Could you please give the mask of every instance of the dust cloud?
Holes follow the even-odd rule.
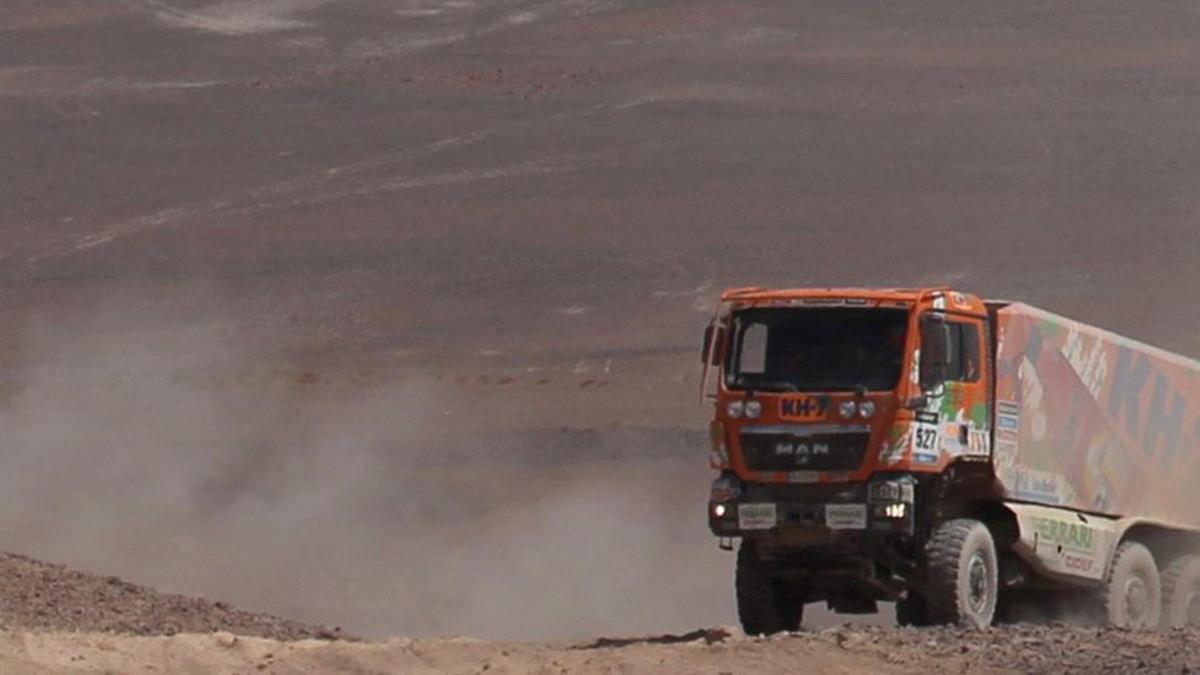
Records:
[[[222,303],[190,290],[166,305],[188,308],[186,316],[147,313],[141,300],[117,299],[76,315],[43,316],[29,321],[16,375],[0,401],[0,548],[156,586],[333,625],[368,636],[458,634],[497,638],[558,637],[687,629],[703,624],[732,623],[732,557],[717,551],[702,517],[709,476],[702,448],[677,431],[629,430],[572,435],[562,429],[459,433],[455,393],[434,372],[412,373],[385,382],[325,384],[311,374],[273,365],[238,345],[235,317],[222,317]]]

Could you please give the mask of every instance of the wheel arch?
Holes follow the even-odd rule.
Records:
[[[933,520],[940,522],[958,518],[970,518],[983,522],[990,530],[998,550],[1009,546],[1020,536],[1020,530],[1018,520],[1015,514],[1007,508],[996,485],[993,471],[989,464],[961,460],[952,464],[934,485],[934,500],[940,505]]]
[[[1116,538],[1113,550],[1123,542],[1131,540],[1141,543],[1151,550],[1160,569],[1164,568],[1172,559],[1185,554],[1200,554],[1200,529],[1179,524],[1147,518],[1133,517],[1118,520],[1116,524]],[[1110,552],[1106,567],[1110,567],[1112,563],[1112,556]]]

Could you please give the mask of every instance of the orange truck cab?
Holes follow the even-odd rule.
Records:
[[[1132,483],[1114,484],[1111,466],[1120,466],[1181,495],[1200,476],[1200,363],[1017,303],[991,302],[946,288],[904,289],[743,289],[725,291],[704,338],[702,393],[713,405],[710,463],[717,472],[708,501],[708,524],[725,549],[740,538],[735,585],[739,615],[748,634],[797,629],[805,603],[823,601],[837,612],[875,612],[879,601],[897,602],[897,618],[904,624],[954,623],[982,627],[994,621],[1001,596],[1032,587],[1070,588],[1100,602],[1114,625],[1142,625],[1196,621],[1200,612],[1200,508],[1180,507],[1180,499],[1140,500]],[[1176,424],[1162,433],[1112,433],[1155,415]],[[1146,439],[1170,446],[1171,468],[1145,463]],[[1139,583],[1110,588],[1114,564]],[[1164,587],[1170,564],[1184,571]]]

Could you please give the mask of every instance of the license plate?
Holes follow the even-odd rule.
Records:
[[[825,511],[826,526],[833,530],[848,529],[866,529],[867,509],[865,504],[827,504]]]
[[[762,530],[774,528],[777,523],[776,505],[772,503],[760,503],[758,504],[741,504],[738,508],[738,524],[740,530]]]

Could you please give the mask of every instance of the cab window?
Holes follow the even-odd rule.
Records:
[[[980,379],[981,365],[981,354],[979,330],[976,324],[950,321],[948,325],[950,329],[948,350],[947,381],[976,382]]]

